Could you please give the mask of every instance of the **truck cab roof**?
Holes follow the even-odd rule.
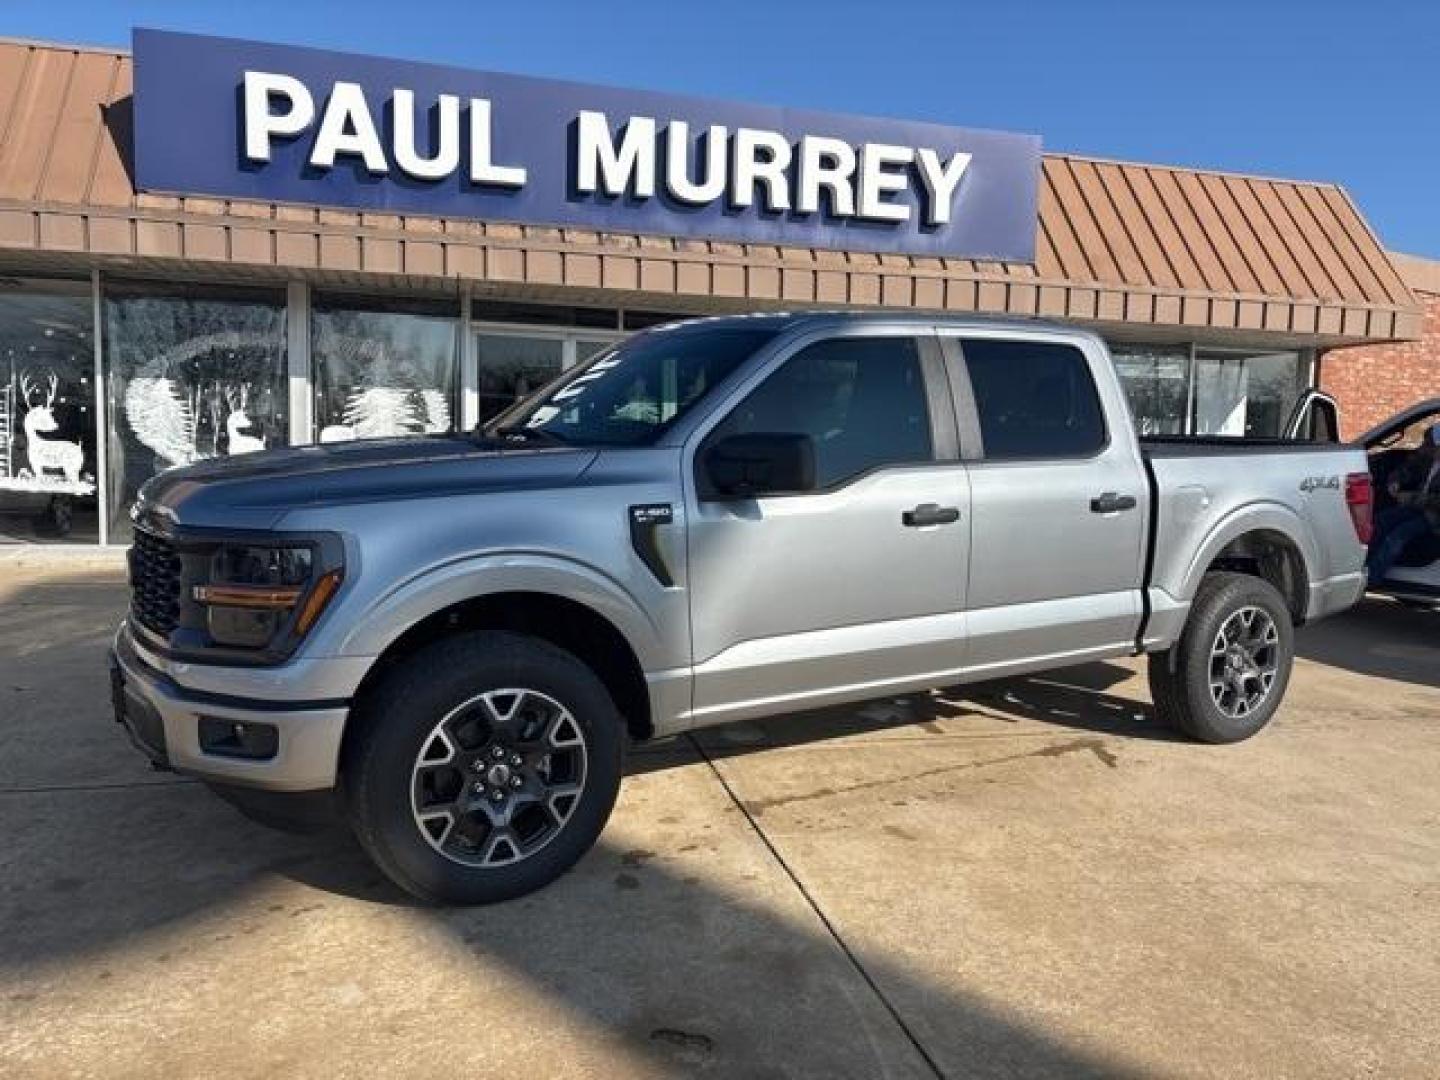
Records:
[[[851,326],[878,323],[889,326],[940,327],[949,330],[968,330],[1025,334],[1043,333],[1061,335],[1074,339],[1099,337],[1090,331],[1060,323],[1036,318],[992,317],[942,312],[826,310],[780,311],[738,315],[701,316],[659,325],[650,329],[712,327],[717,328],[768,327],[776,331],[838,329]]]

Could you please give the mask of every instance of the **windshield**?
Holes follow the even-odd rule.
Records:
[[[690,409],[777,332],[771,328],[683,326],[647,332],[604,351],[560,380],[506,411],[486,428],[486,432],[504,437],[545,439],[566,444],[629,446],[647,444]]]

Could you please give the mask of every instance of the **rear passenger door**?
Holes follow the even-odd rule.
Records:
[[[971,492],[971,548],[967,594],[967,672],[997,675],[1124,652],[1139,628],[1148,488],[1135,439],[1129,430],[1109,430],[1106,415],[1128,420],[1129,414],[1102,349],[1082,349],[1074,339],[1040,334],[1034,339],[959,333],[941,337],[955,382],[962,451],[969,468]]]

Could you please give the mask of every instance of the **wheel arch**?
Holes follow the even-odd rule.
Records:
[[[338,650],[344,655],[374,656],[354,695],[358,698],[400,660],[433,641],[458,632],[481,629],[502,629],[534,636],[572,653],[592,668],[610,692],[633,737],[644,739],[653,734],[654,724],[645,672],[657,666],[664,649],[659,633],[640,605],[614,582],[591,569],[553,557],[490,557],[415,577],[349,620],[354,629]]]
[[[1193,600],[1205,575],[1216,570],[1226,570],[1255,576],[1273,585],[1285,600],[1295,626],[1303,624],[1309,608],[1311,572],[1318,562],[1318,554],[1301,519],[1286,507],[1249,507],[1221,523],[1207,537],[1187,573],[1182,595]]]

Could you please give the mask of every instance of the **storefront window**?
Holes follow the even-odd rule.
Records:
[[[1240,353],[1200,350],[1196,355],[1193,430],[1194,434],[1242,437],[1280,437],[1306,382],[1307,373],[1302,354],[1297,352],[1278,352],[1250,355]]]
[[[575,340],[575,350],[574,363],[581,363],[614,344],[614,340],[596,340],[580,338]]]
[[[1113,345],[1112,353],[1139,435],[1180,434],[1184,432],[1188,401],[1190,350],[1188,346],[1153,346]]]
[[[559,336],[539,336],[481,331],[475,335],[479,382],[479,421],[485,422],[558,375],[566,365],[566,340]]]
[[[452,431],[456,428],[458,376],[458,302],[371,300],[316,295],[312,302],[312,360],[314,368],[315,422],[319,442]]]
[[[620,332],[595,330],[569,330],[545,327],[511,327],[482,325],[477,329],[475,338],[478,372],[480,422],[486,422],[575,364],[589,359],[622,338]]]
[[[90,283],[6,278],[0,280],[0,542],[96,542],[98,538],[93,322],[93,301]]]
[[[235,455],[288,444],[285,291],[192,286],[106,283],[104,287],[104,351],[109,429],[107,469],[111,542],[125,542],[130,535],[128,512],[141,483],[162,470],[217,456]]]

